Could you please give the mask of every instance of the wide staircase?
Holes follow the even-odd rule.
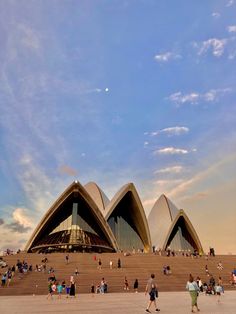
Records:
[[[101,281],[103,276],[108,284],[108,292],[124,292],[124,278],[127,277],[131,291],[133,292],[133,284],[136,277],[139,282],[139,291],[144,291],[147,281],[151,273],[155,274],[160,291],[184,291],[190,272],[194,277],[199,276],[203,282],[209,282],[209,278],[205,272],[205,265],[207,265],[210,273],[217,280],[220,275],[223,279],[225,290],[232,289],[236,289],[230,285],[230,275],[232,270],[236,268],[236,256],[231,255],[210,257],[208,260],[203,257],[196,258],[179,256],[170,257],[151,254],[133,254],[129,256],[125,256],[120,253],[104,253],[100,254],[86,253],[70,253],[68,265],[65,258],[66,254],[60,253],[46,254],[48,260],[46,272],[37,272],[35,269],[36,264],[40,266],[45,255],[39,254],[20,253],[19,254],[3,257],[9,266],[13,266],[18,260],[23,261],[24,260],[33,265],[33,271],[25,274],[20,274],[16,272],[9,286],[4,287],[0,287],[0,295],[42,295],[48,293],[48,268],[53,267],[55,271],[56,280],[60,282],[64,280],[69,284],[70,276],[74,276],[77,286],[77,293],[89,293],[91,284],[98,285]],[[169,276],[163,274],[163,265],[169,265],[172,272]],[[102,270],[98,269],[98,259],[100,258],[102,262]],[[223,265],[223,270],[218,270],[217,265],[220,261]],[[119,257],[121,261],[121,268],[117,269],[117,263]],[[76,267],[80,271],[78,276],[74,275]],[[0,271],[1,275],[8,269],[3,267]],[[109,262],[113,260],[113,269],[110,269]]]

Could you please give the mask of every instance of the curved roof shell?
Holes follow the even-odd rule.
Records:
[[[183,219],[188,233],[190,237],[192,244],[193,248],[197,250],[199,252],[203,252],[203,249],[201,243],[195,230],[190,220],[183,209],[181,209],[176,216],[171,225],[166,235],[166,238],[163,245],[163,248],[166,249],[169,244],[170,240],[170,238],[174,230],[174,228],[178,227],[178,222],[179,224],[180,219]]]
[[[108,205],[105,210],[105,218],[107,222],[114,212],[120,205],[124,200],[126,205],[123,209],[127,215],[127,211],[132,220],[132,223],[143,244],[144,250],[146,252],[150,251],[151,245],[151,239],[147,220],[142,204],[135,187],[133,183],[129,183],[125,185],[117,192]],[[122,232],[123,230],[119,231]]]
[[[152,244],[157,247],[163,249],[166,238],[166,236],[171,226],[173,220],[174,220],[178,213],[178,209],[164,194],[162,195],[161,195],[152,208],[148,217],[148,221],[152,242]]]
[[[96,204],[92,198],[83,186],[79,182],[75,181],[64,191],[46,213],[34,231],[25,248],[26,251],[30,251],[43,235],[45,231],[56,216],[59,209],[68,198],[74,193],[78,193],[81,199],[89,210],[91,216],[96,223],[104,238],[109,244],[112,249],[116,250],[118,249],[116,240],[110,228],[101,212]]]
[[[108,205],[110,201],[106,195],[98,185],[94,182],[89,182],[85,185],[84,186],[85,190],[87,191],[97,205],[101,212],[103,212],[104,211],[106,206]]]

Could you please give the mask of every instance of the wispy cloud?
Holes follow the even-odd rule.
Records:
[[[171,52],[167,52],[160,54],[156,54],[154,57],[155,61],[156,61],[160,63],[165,63],[171,60],[180,59],[181,57],[181,55]]]
[[[153,173],[156,174],[160,174],[175,173],[173,174],[179,173],[183,171],[183,167],[181,166],[171,166],[173,167],[168,167],[160,169],[161,170],[157,170]]]
[[[228,26],[227,29],[229,33],[233,33],[236,32],[236,25],[230,25],[232,26]]]
[[[212,89],[204,93],[194,92],[192,92],[188,94],[184,94],[180,91],[172,94],[166,98],[168,99],[178,105],[179,105],[187,103],[193,104],[191,105],[197,104],[200,102],[214,102],[219,100],[219,98],[232,91],[232,89],[230,88],[226,88],[222,89]]]
[[[189,132],[189,128],[184,126],[177,126],[173,127],[170,127],[159,130],[154,132],[148,133],[146,133],[152,135],[150,136],[155,136],[161,134],[165,134],[169,136],[178,135],[180,135],[185,134]]]
[[[19,31],[23,34],[20,34],[23,36],[20,36],[22,44],[31,49],[35,51],[39,51],[41,48],[42,43],[40,40],[40,35],[32,28],[23,24],[19,24],[18,27]]]
[[[189,152],[188,150],[180,148],[171,147],[167,147],[165,148],[159,149],[154,152],[155,155],[158,154],[172,155],[176,154],[180,155],[178,154],[188,154]]]
[[[199,184],[199,182],[203,182],[207,180],[212,180],[212,178],[218,178],[220,172],[221,173],[222,168],[223,169],[229,167],[234,164],[236,158],[235,154],[224,159],[219,162],[212,164],[210,167],[203,171],[196,174],[196,175],[189,179],[187,179],[173,189],[169,191],[169,197],[177,198],[186,197],[190,194],[191,194],[191,190],[193,187],[197,188],[197,184]],[[201,193],[205,193],[205,191],[201,191]],[[202,185],[199,186],[202,188]]]
[[[32,207],[40,214],[44,213],[48,209],[49,205],[53,202],[58,194],[65,189],[66,181],[59,179],[56,175],[53,179],[48,175],[45,172],[37,163],[32,157],[28,155],[24,155],[19,161],[19,171],[17,175],[19,183]]]
[[[198,49],[198,55],[200,56],[205,54],[209,51],[211,51],[214,57],[220,57],[223,55],[225,48],[226,45],[228,41],[229,40],[225,38],[221,39],[213,38],[211,38],[207,40],[199,43],[196,42],[195,41],[193,45]]]
[[[63,166],[59,167],[59,173],[64,174],[70,176],[74,176],[78,175],[78,171],[71,167],[67,165],[61,165]]]
[[[212,15],[212,17],[217,18],[221,17],[220,16],[220,13],[218,12],[213,12]]]
[[[172,186],[180,183],[181,181],[182,183],[182,179],[176,179],[174,180],[160,180],[154,181],[154,184],[156,184],[160,186]]]
[[[234,0],[229,0],[226,5],[226,7],[230,7],[234,4]]]

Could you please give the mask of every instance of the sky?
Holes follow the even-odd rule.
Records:
[[[165,194],[177,207],[185,210],[197,232],[205,250],[212,246],[217,253],[236,253],[236,70],[236,0],[210,0],[206,1],[184,0],[60,0],[0,0],[0,209],[0,250],[23,248],[41,218],[56,199],[75,179],[84,184],[90,181],[96,182],[110,199],[125,183],[134,182],[147,215],[161,194]]]

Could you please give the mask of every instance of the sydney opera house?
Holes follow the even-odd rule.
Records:
[[[83,186],[76,180],[66,189],[48,210],[34,231],[25,248],[26,252],[63,252],[67,251],[78,252],[113,252],[139,250],[145,252],[151,251],[153,246],[163,250],[169,248],[172,250],[185,250],[203,252],[202,247],[197,234],[185,212],[178,209],[164,194],[157,200],[147,218],[139,196],[133,183],[129,183],[123,186],[110,201],[105,194],[95,183],[91,182]]]

